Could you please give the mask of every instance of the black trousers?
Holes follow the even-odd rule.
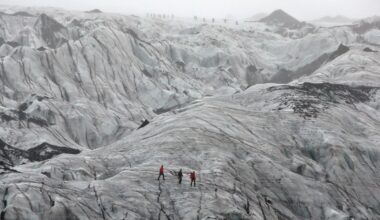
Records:
[[[164,174],[162,173],[160,173],[158,177],[158,180],[160,180],[160,177],[163,176],[163,180],[165,180]]]
[[[180,185],[182,181],[182,177],[179,177],[179,183]]]
[[[191,186],[192,186],[194,182],[194,186],[196,186],[196,184],[195,180],[191,180]]]

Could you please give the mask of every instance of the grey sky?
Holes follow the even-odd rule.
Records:
[[[376,14],[380,15],[380,0],[10,0],[0,0],[0,4],[5,5],[40,6],[50,6],[74,10],[86,10],[98,8],[104,11],[130,14],[163,13],[184,16],[191,16],[195,15],[209,17],[223,17],[229,15],[239,18],[245,18],[260,12],[269,12],[280,8],[301,20],[309,20],[328,15],[329,16],[342,15],[354,18],[360,18],[372,16]]]

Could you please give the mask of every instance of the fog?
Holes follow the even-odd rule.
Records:
[[[380,13],[380,0],[11,0],[0,0],[0,4],[5,5],[13,5],[46,7],[57,7],[72,10],[87,10],[97,8],[103,11],[130,14],[142,15],[148,13],[158,13],[173,14],[177,16],[188,16],[221,17],[232,16],[236,18],[245,18],[261,12],[267,13],[280,8],[291,14],[301,20],[309,20],[318,18],[324,16],[330,16],[343,15],[352,18],[362,18],[372,16]]]

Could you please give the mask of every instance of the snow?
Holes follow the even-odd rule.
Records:
[[[364,39],[370,43],[380,45],[380,30],[372,30],[368,31],[364,36]]]
[[[275,24],[268,25],[260,22],[203,22],[202,19],[142,17],[103,13],[72,12],[48,8],[1,7],[8,13],[27,11],[32,17],[1,15],[2,30],[0,36],[5,41],[0,47],[0,140],[0,157],[5,160],[0,165],[0,195],[4,202],[0,204],[1,214],[5,219],[251,219],[378,219],[380,211],[377,204],[380,194],[378,183],[379,175],[380,111],[380,60],[375,29],[358,34],[351,26],[288,30],[284,32]],[[178,185],[175,174],[180,168],[187,174],[194,170],[197,174],[197,187],[190,187],[189,175],[184,176],[183,185]],[[42,161],[30,159],[35,147],[45,143],[47,147],[37,152],[41,157],[57,152],[53,157]],[[277,84],[273,78],[283,71],[288,74],[289,83]],[[160,164],[165,166],[166,181],[156,181]],[[348,51],[331,58],[342,45],[347,46]],[[79,154],[63,153],[57,147],[65,147],[66,151],[81,150]],[[146,118],[150,123],[141,129],[137,129]]]
[[[349,52],[339,57],[333,61],[321,67],[320,69],[316,70],[314,74],[300,78],[295,82],[332,82],[340,84],[376,86],[376,87],[380,86],[380,75],[379,62],[380,58],[378,52],[365,52],[363,46],[354,46]],[[379,50],[379,46],[368,46],[375,50]]]

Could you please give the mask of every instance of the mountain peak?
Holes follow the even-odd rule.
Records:
[[[281,14],[289,16],[291,15],[289,15],[284,11],[282,9],[278,9],[274,11],[273,10],[272,14]]]
[[[47,35],[52,33],[60,31],[66,28],[60,23],[54,19],[55,18],[50,17],[44,13],[42,13],[35,22],[34,27],[38,29],[41,29],[42,32],[46,32]]]
[[[35,26],[39,26],[38,25],[45,27],[53,28],[53,31],[58,30],[64,28],[64,26],[58,22],[53,18],[48,16],[48,15],[44,13],[40,14],[40,15],[35,23]]]
[[[261,19],[260,21],[270,25],[277,25],[286,27],[291,28],[297,28],[302,25],[302,23],[281,9],[280,9],[273,11],[271,14]]]
[[[46,43],[47,46],[51,48],[55,48],[59,46],[64,42],[66,42],[65,37],[67,35],[67,31],[65,27],[60,23],[54,19],[43,13],[42,13],[37,20],[34,25],[35,29]]]
[[[258,21],[262,19],[267,16],[269,15],[265,13],[258,13],[256,14],[255,14],[247,19],[247,21]]]
[[[86,13],[101,13],[103,12],[99,9],[92,9],[94,10],[86,11]]]

